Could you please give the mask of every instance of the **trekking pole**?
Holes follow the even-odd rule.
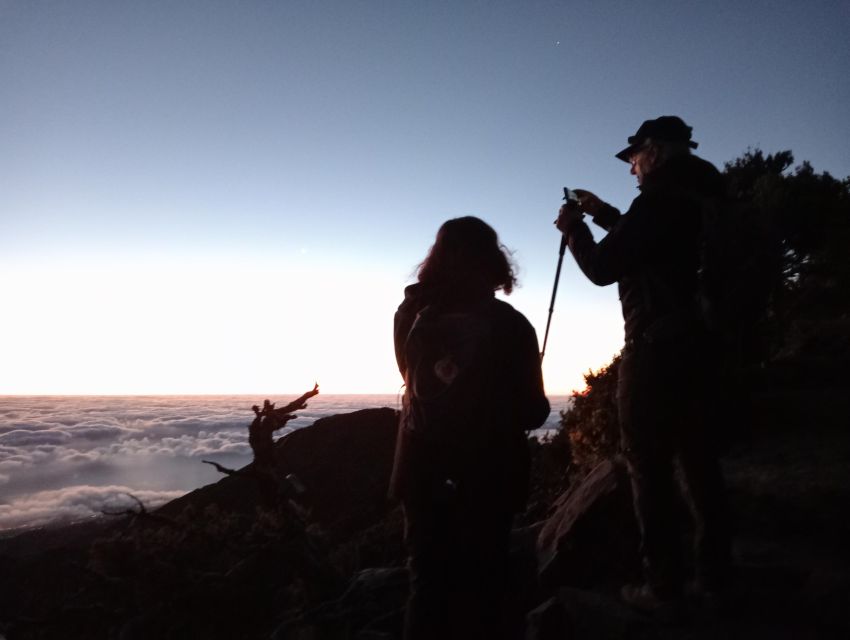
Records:
[[[566,235],[562,234],[554,283],[549,309],[543,344],[540,356],[541,362],[544,357],[550,328],[559,281],[567,240]],[[564,187],[564,200],[568,202],[571,200],[571,193],[569,189]]]

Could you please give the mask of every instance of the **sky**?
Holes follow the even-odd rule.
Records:
[[[850,3],[843,1],[468,1],[183,1],[173,2],[0,0],[0,394],[176,394],[301,393],[318,381],[325,393],[396,393],[401,384],[392,349],[392,316],[443,220],[475,214],[493,225],[519,265],[520,286],[507,300],[528,317],[543,339],[560,241],[553,224],[564,186],[586,188],[624,210],[637,193],[627,166],[613,157],[644,119],[675,113],[693,127],[699,155],[720,166],[751,148],[787,150],[838,177],[850,176],[850,80]],[[554,395],[582,387],[582,373],[606,364],[622,345],[622,321],[615,287],[598,288],[588,282],[566,256],[544,363],[546,390]]]

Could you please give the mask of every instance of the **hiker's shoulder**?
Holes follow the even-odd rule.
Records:
[[[517,330],[524,331],[533,327],[524,314],[519,311],[506,301],[495,298],[492,304],[492,311],[495,317],[507,325]]]

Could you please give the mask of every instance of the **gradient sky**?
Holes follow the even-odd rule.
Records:
[[[435,1],[173,2],[0,0],[0,394],[90,393],[288,393],[306,391],[316,379],[328,393],[395,392],[401,384],[391,346],[392,313],[442,221],[459,215],[476,214],[493,225],[520,265],[521,287],[508,299],[534,323],[542,341],[560,239],[552,225],[564,186],[587,188],[623,209],[637,193],[627,166],[612,157],[645,118],[677,113],[693,126],[699,154],[720,166],[755,145],[768,152],[786,149],[839,177],[850,175],[850,37],[850,3],[845,1],[443,2]],[[566,258],[544,370],[548,391],[560,394],[580,385],[582,372],[606,363],[622,344],[622,325],[615,287],[596,288]]]

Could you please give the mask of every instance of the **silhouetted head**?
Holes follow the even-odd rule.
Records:
[[[633,136],[628,137],[629,146],[616,154],[617,158],[629,163],[631,167],[631,173],[637,177],[639,184],[643,184],[645,177],[672,157],[690,154],[691,149],[697,148],[699,144],[691,140],[692,128],[686,125],[682,119],[676,116],[662,116],[653,120],[645,120]]]
[[[466,287],[485,287],[490,290],[502,290],[509,295],[517,281],[509,251],[500,242],[494,229],[477,217],[468,216],[448,220],[439,229],[435,242],[426,258],[419,268],[418,278],[421,283]]]

